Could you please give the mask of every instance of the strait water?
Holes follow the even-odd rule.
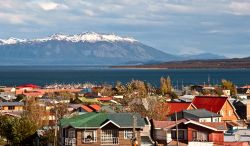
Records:
[[[181,87],[182,83],[184,85],[204,84],[210,81],[210,84],[215,84],[220,83],[221,79],[227,79],[232,81],[238,86],[242,86],[250,83],[250,69],[113,69],[106,67],[97,67],[75,66],[71,67],[67,66],[41,66],[37,67],[27,66],[18,67],[14,66],[0,66],[0,85],[12,86],[30,83],[37,84],[42,86],[47,84],[60,83],[82,83],[89,82],[99,84],[107,83],[110,84],[114,84],[118,80],[124,83],[131,81],[132,79],[136,79],[145,81],[157,86],[159,85],[159,81],[161,76],[170,76],[173,83],[176,87]]]

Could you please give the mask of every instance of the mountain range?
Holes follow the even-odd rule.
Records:
[[[164,62],[181,60],[198,59],[214,59],[223,58],[225,57],[212,54],[187,55],[183,56],[172,55],[172,54],[163,52],[154,48],[144,44],[132,38],[128,37],[124,37],[118,36],[114,34],[105,34],[90,32],[78,34],[73,35],[61,34],[55,34],[48,37],[35,39],[20,39],[14,38],[4,39],[0,39],[0,65],[109,65],[144,64],[148,64]]]

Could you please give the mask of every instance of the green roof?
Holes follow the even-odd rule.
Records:
[[[128,128],[133,127],[133,123],[132,125],[133,119],[133,114],[131,113],[102,113],[90,112],[92,113],[88,113],[76,116],[69,118],[65,118],[61,120],[60,121],[60,125],[63,127],[71,126],[75,128],[98,128],[100,127],[109,121],[111,121],[118,125],[122,128]],[[146,122],[144,118],[142,118],[139,114],[135,114],[137,121],[136,127],[139,128],[143,127],[144,126]]]
[[[192,118],[190,117],[204,118],[219,117],[221,117],[221,115],[208,111],[205,109],[194,109],[192,110],[185,110],[183,111],[184,115],[184,118]]]

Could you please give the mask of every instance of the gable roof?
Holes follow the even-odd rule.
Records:
[[[174,114],[175,112],[179,112],[185,110],[186,110],[190,107],[192,106],[196,107],[190,102],[167,102],[167,107],[168,105],[169,109],[168,115]]]
[[[208,111],[205,109],[195,109],[191,110],[183,110],[184,119],[185,118],[193,118],[191,117],[204,118],[219,117],[221,117],[221,115],[215,113],[210,111]]]
[[[81,108],[87,112],[93,112],[93,110],[87,106],[85,105],[83,105],[79,108]]]
[[[188,124],[192,124],[209,129],[215,131],[226,131],[227,129],[227,128],[224,122],[198,122],[191,120],[186,119],[182,119],[177,121],[177,124],[181,124],[182,123],[186,125]],[[157,121],[153,120],[153,124],[156,130],[157,129],[168,129],[172,128],[176,126],[176,122],[174,121]]]
[[[89,107],[96,111],[100,111],[101,107],[102,106],[95,104],[91,104],[93,105],[89,105]]]
[[[198,126],[200,126],[211,130],[218,131],[226,131],[227,129],[225,122],[198,122],[191,120],[188,121],[183,124],[190,124],[188,123],[194,124]]]
[[[193,100],[192,102],[198,109],[203,108],[207,110],[212,112],[217,113],[221,110],[226,101],[227,101],[228,97],[212,96],[196,96]]]
[[[102,113],[90,112],[92,113],[88,113],[81,115],[75,116],[71,118],[65,118],[61,120],[60,121],[60,125],[63,127],[72,126],[72,127],[81,129],[84,128],[100,128],[109,121],[113,121],[111,122],[114,123],[118,126],[122,128],[132,128],[133,126],[132,122],[133,120],[133,114],[131,113]],[[145,120],[139,114],[135,114],[137,121],[136,127],[139,128],[140,128],[144,127],[145,123]]]
[[[187,119],[183,119],[179,120],[177,122],[175,121],[161,121],[153,120],[153,125],[155,129],[165,129],[163,128],[167,129],[171,128],[175,126],[176,126],[176,122],[178,124],[188,121]]]

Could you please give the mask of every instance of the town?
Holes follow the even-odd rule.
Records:
[[[161,77],[159,80],[161,86],[155,87],[143,81],[137,80],[133,80],[125,84],[118,81],[115,85],[97,85],[89,83],[77,84],[57,84],[47,85],[42,87],[34,84],[28,84],[12,87],[0,86],[0,145],[33,145],[37,146],[41,145],[80,146],[116,145],[125,146],[163,146],[167,145],[172,146],[197,146],[229,146],[233,145],[242,146],[246,146],[250,144],[250,86],[237,87],[234,83],[228,80],[222,80],[218,85],[212,85],[208,83],[203,85],[191,85],[179,88],[175,88],[171,81],[170,77]]]

